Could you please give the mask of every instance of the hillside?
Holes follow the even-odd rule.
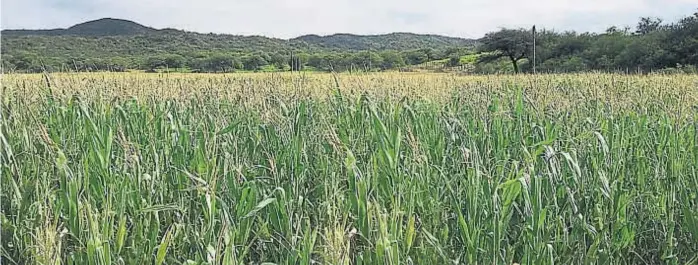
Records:
[[[142,25],[132,21],[109,18],[104,18],[78,24],[65,29],[29,30],[25,29],[15,30],[2,30],[2,40],[8,46],[3,48],[3,52],[13,53],[17,50],[27,48],[30,52],[32,47],[38,46],[43,48],[49,44],[59,46],[69,45],[75,48],[81,48],[73,40],[86,41],[89,48],[96,48],[95,52],[122,53],[114,50],[113,44],[117,38],[121,44],[133,44],[145,41],[154,44],[144,53],[149,53],[153,50],[176,52],[176,47],[181,45],[209,50],[218,49],[237,51],[242,51],[247,49],[268,51],[268,49],[289,48],[343,51],[384,50],[402,50],[426,48],[437,49],[456,47],[470,46],[474,44],[475,40],[435,35],[404,33],[394,33],[379,35],[334,34],[329,36],[307,35],[287,40],[257,36],[245,36],[225,34],[207,34],[171,29],[156,29]],[[14,44],[29,44],[20,46]],[[50,53],[45,55],[50,56],[55,54]]]
[[[400,67],[406,61],[417,63],[445,56],[446,52],[453,49],[472,48],[473,40],[433,35],[424,35],[408,33],[395,33],[380,35],[366,35],[338,34],[327,36],[308,35],[286,40],[261,36],[246,36],[223,34],[206,34],[169,28],[157,29],[126,20],[106,18],[75,25],[65,29],[33,30],[2,30],[2,63],[5,69],[33,72],[49,69],[59,71],[69,69],[75,70],[152,69],[163,67],[183,67],[205,71],[228,71],[232,69],[258,70],[268,66],[278,69],[290,68],[292,55],[296,54],[298,68],[309,66],[324,69],[363,67],[367,65],[380,65],[391,68]],[[370,54],[361,54],[362,50]],[[389,57],[385,61],[382,56]]]
[[[144,26],[135,22],[126,20],[110,18],[104,18],[77,24],[66,29],[32,30],[28,30],[24,29],[20,30],[3,30],[2,33],[3,37],[18,36],[102,36],[124,36],[150,34],[158,32],[156,29]]]
[[[292,39],[293,40],[306,42],[327,49],[350,50],[402,50],[426,48],[451,47],[456,47],[471,46],[475,44],[475,40],[435,35],[429,35],[409,33],[389,33],[391,34],[375,35],[337,34],[326,36],[310,35],[306,35]]]
[[[83,23],[75,25],[65,30],[67,35],[92,36],[120,36],[137,35],[155,33],[157,30],[131,21],[118,19],[106,18]]]

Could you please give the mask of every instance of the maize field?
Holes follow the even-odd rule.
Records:
[[[40,75],[10,74],[2,76],[0,138],[0,264],[23,264],[224,264],[306,265],[429,264],[698,264],[698,75],[645,75],[587,74],[468,76],[449,74],[389,73],[322,74],[318,73],[203,74],[65,73]]]

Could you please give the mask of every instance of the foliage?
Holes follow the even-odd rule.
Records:
[[[461,56],[457,54],[453,54],[450,56],[449,57],[447,65],[453,67],[460,66],[461,64]]]
[[[385,51],[378,55],[382,58],[375,61],[380,61],[382,60],[381,68],[385,70],[386,69],[392,69],[399,68],[405,66],[405,61],[402,55],[399,53],[395,51]]]
[[[533,67],[533,35],[529,29],[505,29],[489,33],[479,41],[477,63],[462,62],[455,59],[474,52],[475,41],[439,36],[402,33],[368,36],[341,34],[326,36],[309,35],[287,40],[253,36],[241,36],[193,33],[170,29],[156,30],[128,21],[106,19],[81,24],[65,30],[35,31],[2,31],[2,66],[4,72],[119,71],[130,69],[157,71],[164,69],[187,69],[197,72],[230,72],[243,69],[250,71],[271,70],[362,71],[419,68],[426,64],[432,70],[464,65],[476,73],[531,72]],[[611,26],[603,33],[556,32],[542,29],[536,33],[536,65],[539,72],[573,72],[592,71],[644,73],[683,66],[698,66],[698,12],[673,23],[665,24],[658,18],[641,18],[635,30]],[[501,68],[501,58],[508,60],[508,69]],[[101,26],[110,36],[95,34]]]
[[[596,70],[630,72],[646,72],[675,67],[677,65],[698,65],[698,13],[671,24],[662,24],[662,20],[657,18],[641,18],[634,33],[628,28],[620,29],[616,27],[611,27],[603,34],[566,32],[559,33],[545,30],[539,31],[536,36],[536,62],[540,71],[547,72],[574,72]],[[504,57],[509,57],[516,72],[518,58],[532,60],[531,31],[524,29],[504,29],[497,32],[491,33],[481,40],[480,51],[495,52],[481,58],[481,63],[485,64],[493,59]],[[532,65],[528,64],[521,67],[525,71],[531,71]]]
[[[0,259],[3,264],[390,264],[690,264],[698,259],[698,107],[697,75],[645,76],[594,74],[556,75],[465,76],[430,74],[234,74],[230,75],[101,73],[97,74],[4,75],[0,127]]]
[[[292,41],[301,41],[320,48],[338,51],[354,51],[377,50],[407,50],[422,49],[426,50],[433,49],[440,49],[460,47],[470,47],[474,45],[475,41],[467,39],[458,38],[435,35],[427,35],[408,33],[391,33],[380,35],[372,35],[336,34],[322,37],[315,35],[307,35],[292,39]]]
[[[238,69],[257,70],[270,66],[280,70],[290,69],[299,70],[309,65],[310,57],[314,55],[312,68],[326,71],[342,69],[362,68],[384,69],[404,66],[406,55],[414,51],[424,55],[415,64],[438,58],[444,50],[459,47],[471,47],[474,42],[470,40],[431,35],[401,33],[367,36],[356,35],[308,36],[285,40],[255,36],[245,36],[205,34],[168,29],[158,30],[146,27],[130,21],[111,19],[102,19],[79,24],[71,28],[44,31],[20,30],[4,30],[2,36],[2,63],[6,71],[33,72],[75,70],[79,71],[106,70],[115,65],[117,69],[137,69],[150,70],[183,67],[202,72],[220,72]],[[105,62],[84,68],[75,68],[72,61],[97,60]],[[372,52],[370,60],[366,61],[362,52]],[[383,64],[383,54],[391,57]],[[242,66],[229,64],[231,61]],[[168,58],[173,60],[164,62]]]
[[[480,48],[481,52],[492,53],[491,56],[485,57],[489,60],[505,57],[511,61],[515,74],[519,72],[518,61],[524,58],[529,58],[532,53],[533,36],[532,36],[531,32],[524,29],[503,29],[496,32],[486,34],[485,37],[480,40],[481,44]]]

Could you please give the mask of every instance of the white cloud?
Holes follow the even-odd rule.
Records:
[[[202,32],[227,33],[249,35],[262,35],[285,38],[306,34],[330,34],[340,32],[363,34],[373,34],[399,31],[404,32],[432,33],[475,38],[501,27],[528,27],[533,24],[558,30],[601,31],[612,25],[634,25],[640,16],[659,16],[670,22],[695,11],[698,6],[698,0],[551,0],[529,1],[505,0],[331,0],[204,0],[193,1],[176,0],[4,0],[1,7],[1,28],[44,28],[67,27],[73,24],[103,17],[111,17],[127,19],[158,28],[170,27]]]

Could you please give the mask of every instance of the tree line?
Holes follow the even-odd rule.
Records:
[[[62,58],[58,57],[43,57],[30,53],[22,53],[3,57],[2,62],[5,69],[9,70],[30,72],[53,71],[125,71],[129,69],[143,70],[148,72],[166,70],[217,73],[243,71],[287,71],[291,70],[344,71],[356,70],[369,71],[396,69],[412,65],[416,65],[435,60],[440,60],[456,53],[463,53],[460,48],[447,49],[441,51],[428,48],[403,51],[388,50],[384,51],[365,51],[349,52],[319,51],[313,52],[298,50],[292,51],[270,52],[260,51],[247,53],[218,51],[208,52],[196,52],[181,54],[163,52],[147,56],[133,56],[77,57]]]
[[[642,17],[634,28],[611,27],[602,33],[557,32],[543,29],[534,33],[531,29],[504,29],[486,34],[475,46],[447,46],[402,50],[351,50],[324,47],[299,41],[280,42],[262,37],[218,37],[205,34],[190,35],[179,33],[129,37],[103,37],[99,38],[38,36],[3,38],[2,64],[4,72],[78,71],[125,71],[131,69],[147,71],[229,72],[244,71],[350,71],[354,70],[371,71],[398,69],[411,70],[414,66],[439,64],[443,69],[465,69],[470,72],[481,73],[533,72],[533,41],[535,35],[536,69],[541,72],[616,71],[628,72],[673,71],[695,71],[698,61],[698,12],[672,23],[665,23],[659,18]],[[391,41],[378,39],[373,42]]]
[[[482,54],[478,60],[480,64],[505,61],[510,65],[509,70],[515,72],[533,72],[533,37],[536,37],[536,69],[542,72],[573,72],[597,70],[603,71],[646,72],[662,70],[680,70],[694,72],[698,63],[698,11],[692,15],[673,23],[664,23],[660,18],[642,17],[634,28],[627,27],[623,28],[611,27],[601,34],[568,32],[558,32],[543,30],[534,33],[531,29],[503,29],[488,34],[480,40],[479,50]]]

